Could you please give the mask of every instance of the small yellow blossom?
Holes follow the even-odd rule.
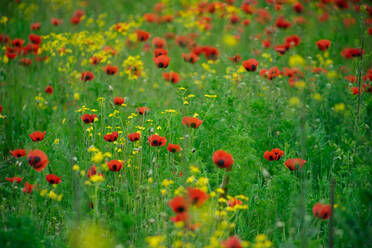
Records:
[[[105,180],[104,177],[98,174],[92,176],[91,175],[90,180],[95,183],[99,182],[103,182]]]
[[[345,104],[343,103],[339,103],[334,105],[334,110],[337,112],[343,112],[345,109]]]
[[[293,106],[298,106],[300,103],[300,99],[297,97],[293,97],[289,99],[289,104]]]
[[[47,191],[48,190],[44,189],[40,191],[40,196],[44,197],[47,193]]]
[[[56,193],[54,191],[50,191],[48,195],[48,197],[52,199],[56,199],[58,197]]]

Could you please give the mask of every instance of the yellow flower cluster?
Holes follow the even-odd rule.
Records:
[[[61,201],[63,197],[63,194],[59,194],[59,195],[57,194],[52,190],[49,191],[49,194],[47,189],[44,189],[40,191],[40,196],[44,197],[46,196],[51,199],[54,200]]]

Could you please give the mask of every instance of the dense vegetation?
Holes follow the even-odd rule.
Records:
[[[370,1],[350,0],[224,0],[218,1],[166,0],[156,3],[149,0],[89,0],[85,1],[63,0],[2,1],[0,13],[0,123],[2,130],[0,134],[0,192],[0,247],[234,247],[368,247],[372,242],[372,98],[372,36],[372,5]]]

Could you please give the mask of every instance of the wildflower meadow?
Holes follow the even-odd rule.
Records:
[[[8,248],[127,248],[295,248],[372,247],[372,0],[48,0],[0,0],[0,247]]]

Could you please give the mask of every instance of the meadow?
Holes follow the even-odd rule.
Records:
[[[359,0],[162,0],[158,2],[147,0],[85,0],[0,0],[0,176],[0,247],[57,247],[90,248],[112,247],[189,248],[267,248],[372,247],[372,2]]]

